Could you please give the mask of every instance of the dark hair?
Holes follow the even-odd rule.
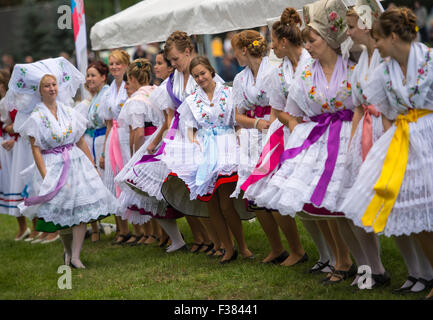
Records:
[[[3,84],[7,92],[8,89],[8,86],[10,78],[10,73],[6,70],[0,70],[0,84]]]
[[[372,34],[374,38],[385,38],[391,35],[393,32],[398,35],[401,40],[407,42],[411,42],[415,40],[417,36],[417,32],[416,15],[409,8],[404,7],[398,8],[390,9],[382,13],[378,20],[373,24]]]
[[[190,74],[192,74],[192,69],[199,65],[203,65],[207,70],[209,70],[213,78],[214,78],[216,73],[215,70],[210,63],[210,62],[207,57],[203,56],[197,56],[192,59],[190,64],[189,69]]]
[[[245,47],[247,48],[249,54],[253,57],[262,57],[266,55],[267,49],[267,43],[263,36],[258,32],[254,30],[244,30],[234,35],[231,41],[232,47],[235,48],[241,49]]]
[[[168,38],[165,43],[164,50],[164,51],[167,57],[171,49],[175,46],[178,51],[183,53],[188,47],[192,53],[193,49],[193,46],[190,39],[186,33],[182,31],[174,31]]]
[[[164,50],[160,50],[157,55],[162,55],[162,56],[168,67],[172,67],[171,63],[168,59]]]
[[[286,8],[283,12],[279,21],[276,21],[272,26],[272,30],[279,40],[285,38],[289,41],[295,46],[301,46],[303,41],[301,31],[299,27],[302,26],[302,20],[295,8]]]
[[[105,82],[107,82],[107,81],[109,70],[108,66],[103,62],[101,61],[94,61],[90,63],[87,69],[93,68],[96,69],[101,76],[105,76]]]

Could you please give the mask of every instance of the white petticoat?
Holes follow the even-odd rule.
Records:
[[[342,187],[340,197],[340,205],[344,199],[348,191],[352,188],[359,173],[360,168],[363,162],[362,157],[362,138],[364,115],[359,122],[351,142],[349,148],[346,161],[345,173],[343,179]],[[377,117],[371,115],[372,123],[372,140],[373,144],[382,136],[384,132],[382,120],[381,116]]]
[[[16,201],[9,201],[8,206],[8,214],[17,217],[22,216],[17,206],[18,202],[17,200],[21,200],[24,198],[21,194],[25,189],[26,185],[26,181],[21,177],[20,172],[24,169],[29,166],[33,163],[33,157],[30,144],[28,140],[19,137],[15,143],[11,151],[9,151],[11,163],[9,165],[9,180],[5,186],[7,186],[9,197],[8,195],[9,200],[14,200]]]
[[[242,128],[239,133],[240,153],[238,168],[238,180],[235,191],[231,195],[231,197],[237,198],[241,191],[240,187],[246,180],[250,175],[254,169],[257,163],[260,156],[261,151],[263,148],[262,142],[264,139],[264,134],[257,129],[248,129]]]
[[[277,210],[282,214],[294,217],[296,213],[302,211],[304,205],[311,203],[310,199],[316,187],[325,167],[325,162],[327,158],[327,146],[329,131],[329,127],[324,134],[313,144],[308,148],[299,153],[296,157],[286,160],[255,199],[257,205],[261,207]],[[345,164],[352,125],[351,122],[343,121],[340,133],[340,143],[335,167],[324,198],[320,208],[325,208],[330,211],[337,211],[337,203],[344,173]],[[285,142],[285,150],[292,148],[301,146],[317,123],[312,122],[298,124]]]
[[[0,163],[1,167],[0,172],[0,214],[7,214],[14,215],[14,211],[17,211],[16,204],[15,200],[23,197],[19,194],[13,194],[11,190],[11,176],[12,154],[12,150],[6,151],[1,145],[5,140],[0,135]]]
[[[251,185],[249,187],[244,194],[243,197],[251,201],[255,201],[257,197],[261,194],[268,184],[272,177],[278,169],[277,167],[265,177]],[[290,131],[288,127],[285,126],[276,118],[272,123],[268,131],[265,141],[264,146],[268,142],[272,134],[283,125],[284,137],[284,141],[287,141],[290,135]],[[263,160],[263,164],[267,162],[271,153]],[[268,208],[271,209],[273,208]]]
[[[115,178],[115,182],[119,185],[125,195],[121,202],[121,208],[125,208],[129,206],[136,205],[137,207],[161,216],[165,215],[165,205],[161,191],[161,185],[169,173],[169,170],[163,162],[159,161],[135,165],[142,157],[143,155],[148,154],[147,149],[148,145],[154,140],[160,129],[147,138],[143,144],[125,165]],[[137,189],[143,193],[138,193],[131,188],[131,184]]]
[[[105,153],[105,164],[104,162],[105,167],[103,175],[103,181],[106,187],[111,191],[113,195],[116,195],[116,191],[115,187],[113,169],[112,171],[111,162],[109,148],[109,143],[113,130],[111,128],[109,135],[108,135],[104,153]],[[118,129],[119,140],[121,151],[123,166],[128,162],[130,158],[129,135],[129,129],[120,127]]]
[[[47,202],[37,205],[26,207],[22,201],[18,206],[22,214],[31,219],[37,216],[49,222],[63,226],[71,226],[86,223],[92,220],[117,210],[117,202],[115,198],[104,185],[97,172],[87,157],[78,147],[74,146],[69,152],[70,160],[70,165],[65,185],[59,191],[53,199]],[[24,170],[24,175],[30,173],[32,176],[32,182],[29,188],[30,197],[47,194],[56,188],[63,166],[63,159],[61,154],[46,154],[42,156],[46,169],[46,175],[42,182],[41,176],[35,165]]]
[[[409,123],[409,155],[405,175],[397,198],[393,208],[388,217],[383,233],[387,236],[394,236],[407,235],[424,231],[433,232],[433,226],[433,139],[433,115],[430,114],[420,118],[415,122]],[[363,226],[361,219],[374,194],[373,188],[379,178],[388,148],[396,129],[395,124],[381,136],[373,146],[361,167],[353,187],[348,193],[340,209],[358,226],[363,228],[368,232],[372,231],[371,227]]]
[[[236,135],[234,132],[217,135],[215,137],[218,150],[218,154],[217,163],[213,171],[208,174],[204,183],[200,185],[196,185],[196,177],[199,165],[203,162],[205,156],[201,149],[205,146],[199,130],[195,136],[200,144],[200,148],[196,143],[191,143],[188,138],[179,138],[172,141],[165,148],[166,155],[161,160],[166,164],[170,171],[174,172],[187,185],[190,192],[190,201],[200,196],[212,194],[214,190],[216,182],[219,176],[229,176],[233,174],[237,171],[237,166],[239,150]]]

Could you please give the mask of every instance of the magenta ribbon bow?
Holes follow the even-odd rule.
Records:
[[[73,148],[73,144],[66,144],[68,145],[63,145],[55,148],[42,151],[42,154],[62,154],[63,160],[64,162],[61,174],[58,182],[54,190],[49,193],[45,195],[28,198],[24,199],[24,204],[27,206],[37,205],[38,204],[47,202],[53,199],[64,185],[66,182],[70,164],[69,151]]]
[[[256,105],[254,110],[248,110],[246,114],[249,118],[256,118],[254,117],[262,118],[266,115],[269,115],[271,112],[271,106],[264,106],[264,107]]]
[[[283,132],[284,125],[282,125],[270,136],[269,140],[263,149],[261,153],[257,164],[255,168],[248,178],[241,186],[241,190],[246,191],[249,187],[249,186],[266,177],[279,165],[281,156],[284,151],[284,130]],[[273,152],[270,157],[266,164],[262,168],[263,161],[266,157],[273,149]]]
[[[326,131],[329,126],[329,134],[327,146],[328,156],[325,163],[325,168],[315,189],[311,197],[311,202],[317,206],[320,206],[325,196],[326,192],[328,186],[335,168],[340,142],[340,133],[343,121],[351,121],[354,113],[350,110],[341,110],[334,113],[326,113],[311,117],[309,118],[313,121],[317,123],[301,146],[285,150],[281,156],[280,163],[283,163],[285,160],[295,158],[299,153],[308,148],[318,140]]]

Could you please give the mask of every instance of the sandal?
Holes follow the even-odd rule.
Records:
[[[137,242],[145,235],[141,234],[143,235],[137,235],[133,234],[128,240],[128,241],[125,242],[126,245],[133,246],[137,245]],[[134,239],[131,241],[129,240]]]
[[[192,253],[198,253],[201,248],[203,247],[204,243],[199,244],[197,243],[193,243],[193,244],[190,251]],[[196,249],[192,249],[194,248],[195,245],[196,247]]]
[[[315,265],[310,269],[309,269],[308,273],[313,274],[318,273],[326,267],[331,265],[329,265],[329,260],[325,262],[317,261]]]
[[[356,275],[357,271],[357,269],[353,263],[349,270],[345,271],[341,270],[334,270],[331,275],[330,277],[325,278],[325,280],[321,282],[326,285],[331,284],[335,284],[347,279]],[[332,277],[336,277],[338,279],[336,280],[331,280]]]
[[[169,239],[168,235],[167,237],[163,242],[159,244],[159,248],[160,247],[162,248],[166,246],[169,240]]]
[[[214,244],[212,243],[208,244],[202,244],[202,248],[206,247],[206,249],[204,250],[200,250],[200,252],[205,253],[209,252],[210,250],[214,248]]]
[[[132,236],[131,233],[129,233],[125,235],[119,234],[116,241],[115,239],[111,244],[116,245],[124,244],[125,242],[129,240],[130,237]]]
[[[92,236],[93,238],[93,234],[97,234],[98,236],[97,240],[95,240],[91,239],[91,242],[95,243],[99,241],[100,239],[100,232],[98,231],[94,232],[96,231],[92,232]]]

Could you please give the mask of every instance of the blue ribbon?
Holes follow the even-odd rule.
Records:
[[[217,164],[218,156],[218,148],[215,136],[226,134],[234,133],[234,128],[230,126],[220,126],[218,127],[203,129],[199,130],[197,134],[203,139],[203,148],[202,152],[203,156],[203,160],[198,167],[196,177],[196,185],[200,186],[208,180],[208,176],[213,172]]]
[[[93,138],[92,145],[92,149],[93,157],[96,164],[97,158],[96,160],[95,145],[95,139],[98,137],[106,134],[106,127],[102,127],[104,128],[94,129],[87,129],[85,132],[85,134],[87,134]]]

